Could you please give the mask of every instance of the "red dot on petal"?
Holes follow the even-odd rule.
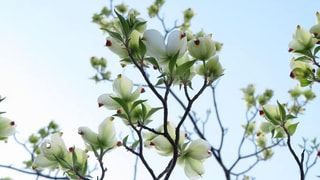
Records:
[[[82,131],[78,131],[79,136],[80,135],[84,135],[84,132]]]
[[[144,93],[145,91],[145,89],[143,88],[141,88],[141,93]]]
[[[154,146],[155,144],[152,142],[149,143],[150,146]]]
[[[13,122],[12,120],[10,123],[11,126],[14,126],[15,124],[14,120]]]
[[[185,33],[181,33],[180,38],[181,39],[182,39],[187,35]]]
[[[73,146],[72,148],[71,146],[69,149],[69,152],[73,152],[74,150]]]
[[[295,77],[295,76],[293,72],[293,71],[290,72],[290,76],[293,80]]]
[[[122,142],[121,141],[117,141],[116,146],[121,146],[122,144]]]
[[[262,110],[260,110],[259,113],[261,116],[264,115],[264,111]]]
[[[200,43],[200,40],[196,40],[193,42],[197,45],[201,44]]]
[[[107,40],[105,45],[109,47],[110,46],[112,45],[111,41],[109,40]]]
[[[121,114],[122,112],[119,108],[117,111],[117,114]]]
[[[289,47],[288,52],[291,52],[295,49],[290,48]]]

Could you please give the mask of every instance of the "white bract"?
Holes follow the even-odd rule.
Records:
[[[143,42],[145,43],[147,50],[147,55],[151,56],[162,62],[166,62],[179,52],[178,57],[178,58],[184,55],[187,49],[187,39],[185,33],[182,32],[178,30],[175,30],[170,33],[167,40],[167,44],[166,45],[165,40],[162,34],[157,30],[153,29],[149,29],[144,32],[143,37]]]

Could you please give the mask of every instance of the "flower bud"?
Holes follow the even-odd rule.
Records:
[[[267,138],[263,135],[260,135],[256,140],[257,146],[261,149],[265,147],[267,142]]]
[[[313,93],[312,89],[307,89],[309,90],[305,90],[303,93],[304,96],[306,100],[310,101],[314,99],[316,96],[314,92]]]
[[[190,21],[193,17],[195,14],[195,12],[190,8],[189,8],[183,12],[184,20],[185,21]]]
[[[123,14],[127,12],[127,4],[126,6],[123,2],[122,4],[120,4],[114,7],[118,10],[116,11],[118,11]]]
[[[197,59],[202,60],[206,60],[208,59],[216,53],[216,49],[215,42],[211,39],[211,35],[209,35],[205,34],[203,37],[199,37],[199,38],[188,42],[188,48],[190,55]]]
[[[271,159],[272,155],[273,157],[273,152],[271,148],[269,148],[264,150],[263,150],[262,154],[262,158],[263,160],[267,160]]]

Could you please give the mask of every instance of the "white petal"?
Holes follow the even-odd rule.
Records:
[[[162,34],[158,31],[154,29],[148,29],[150,30],[146,30],[143,35],[143,41],[145,44],[147,48],[147,55],[157,58],[161,58],[165,56],[166,56],[166,51],[165,47],[164,38]]]
[[[168,37],[168,40],[166,48],[167,56],[170,57],[174,56],[179,50],[179,57],[180,57],[186,52],[187,46],[187,39],[185,35],[180,31],[178,30],[174,30],[176,31],[171,32]]]

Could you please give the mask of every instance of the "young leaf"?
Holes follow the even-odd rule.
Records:
[[[120,34],[117,32],[110,31],[109,29],[105,28],[100,28],[103,30],[107,31],[111,37],[112,37],[122,42],[123,42],[123,40]]]
[[[138,140],[134,142],[131,146],[131,147],[134,151],[135,149],[139,144],[139,141]]]
[[[118,97],[110,97],[117,102],[123,109],[127,115],[129,115],[129,111],[128,104],[122,99]]]
[[[315,55],[319,52],[320,48],[320,46],[317,46],[314,50],[314,55]]]
[[[128,135],[123,139],[122,143],[125,147],[128,139],[128,137],[130,135]]]
[[[267,118],[266,119],[270,121],[273,125],[280,125],[280,121],[279,123],[278,120],[277,120],[268,112],[263,108],[264,113]]]
[[[287,120],[286,117],[286,112],[283,106],[277,101],[278,106],[280,113],[280,118],[281,122],[285,122]]]
[[[140,54],[141,58],[145,56],[147,50],[145,45],[142,40],[143,39],[139,39],[139,44]]]
[[[115,12],[116,14],[119,19],[121,25],[120,26],[123,34],[125,35],[126,39],[130,36],[130,33],[131,31],[127,21],[126,21],[122,15],[120,15],[116,10]]]
[[[297,125],[300,123],[294,123],[296,124],[292,124],[287,127],[288,132],[291,137],[295,132],[297,127]]]
[[[192,67],[193,65],[196,61],[194,60],[195,61],[190,61],[183,63],[185,64],[179,65],[176,69],[176,74],[182,74]]]
[[[156,107],[158,108],[153,108],[149,111],[148,112],[145,118],[146,119],[147,119],[153,115],[151,114],[153,114],[159,110],[163,108],[161,107]]]
[[[135,108],[137,106],[140,104],[143,104],[141,103],[148,101],[146,100],[138,100],[134,102],[131,107],[130,112],[131,113]]]
[[[176,65],[177,59],[178,59],[179,51],[172,57],[171,58],[169,61],[169,72],[173,72],[173,70]]]

